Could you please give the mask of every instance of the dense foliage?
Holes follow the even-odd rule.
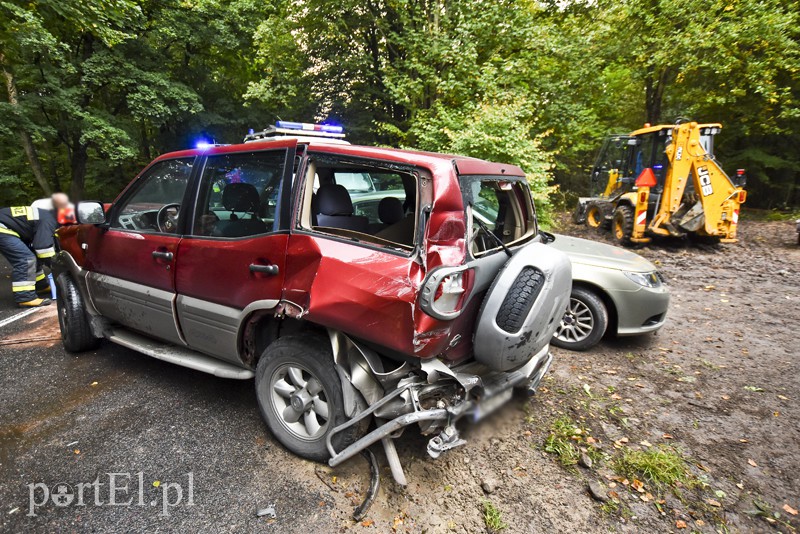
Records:
[[[96,0],[0,0],[0,63],[3,79],[0,97],[0,205],[30,200],[52,190],[68,190],[73,197],[110,199],[156,154],[189,146],[199,137],[236,143],[248,128],[262,128],[279,117],[289,120],[325,120],[345,125],[351,141],[459,153],[519,164],[526,170],[543,209],[554,192],[577,195],[586,189],[587,172],[602,136],[680,117],[724,123],[716,150],[725,169],[748,168],[751,206],[800,205],[800,9],[794,0],[377,0],[264,0]]]

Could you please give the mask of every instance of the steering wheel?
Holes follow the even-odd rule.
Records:
[[[156,224],[160,232],[167,233],[174,233],[177,229],[177,222],[181,207],[180,203],[170,203],[161,207],[157,213],[156,218]],[[174,215],[170,215],[169,210],[171,209],[175,209]]]

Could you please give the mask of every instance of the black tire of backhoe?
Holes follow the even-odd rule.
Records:
[[[631,240],[633,232],[634,218],[634,212],[632,207],[626,204],[619,204],[614,212],[612,227],[612,233],[619,244],[627,246],[631,244]],[[617,233],[618,226],[621,230],[621,235]]]
[[[62,343],[66,351],[72,353],[84,352],[98,347],[101,340],[93,335],[87,315],[83,306],[81,295],[72,277],[67,273],[60,273],[56,279],[57,296],[56,300]]]

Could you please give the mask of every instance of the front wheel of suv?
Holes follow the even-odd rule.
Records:
[[[594,292],[580,287],[573,287],[568,307],[551,341],[552,345],[571,350],[580,351],[589,349],[598,343],[603,336],[608,326],[608,312],[604,303]]]
[[[57,298],[57,311],[63,346],[67,352],[75,353],[95,349],[100,344],[100,339],[94,336],[90,326],[88,317],[84,309],[80,293],[74,281],[68,273],[62,273],[56,278]]]
[[[332,429],[348,420],[344,408],[342,386],[334,365],[330,342],[321,336],[306,336],[285,336],[269,345],[258,363],[255,380],[257,397],[261,413],[270,431],[281,444],[297,455],[314,461],[325,462],[331,457],[326,445],[326,439]],[[335,450],[340,451],[360,438],[364,430],[364,424],[356,424],[334,435],[332,442]]]

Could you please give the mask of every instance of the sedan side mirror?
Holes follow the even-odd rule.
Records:
[[[83,201],[78,203],[76,210],[76,215],[77,221],[81,224],[102,224],[106,222],[106,215],[102,203],[94,201]]]

